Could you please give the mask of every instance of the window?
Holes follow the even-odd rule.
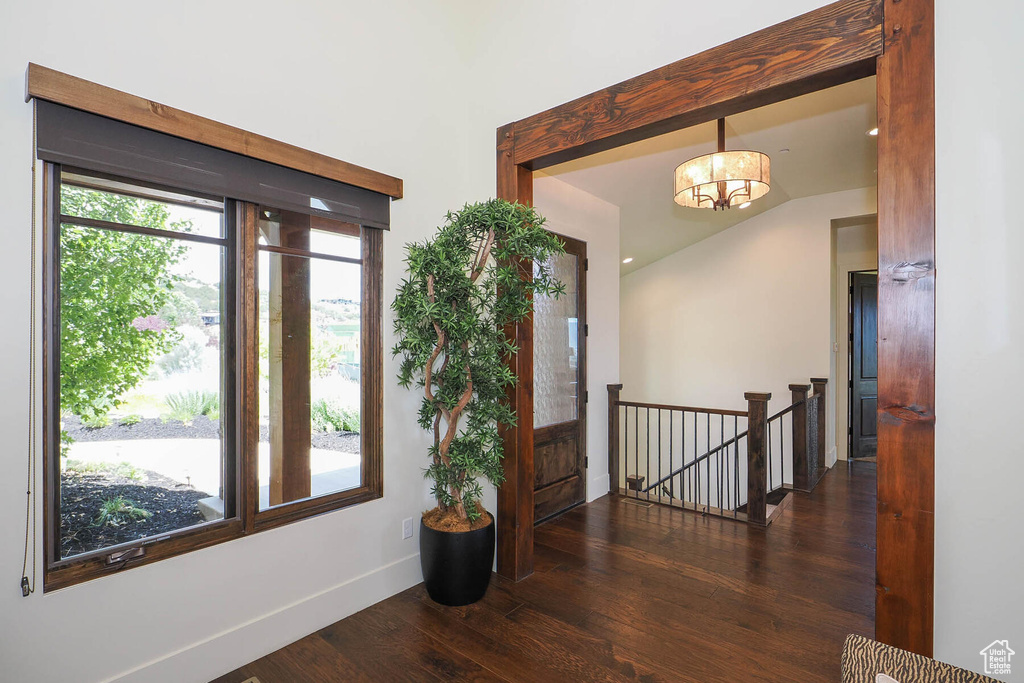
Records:
[[[224,231],[224,202],[176,197],[143,187],[105,181],[78,173],[60,172],[59,215],[53,254],[56,275],[57,313],[55,323],[59,424],[59,560],[224,519],[223,499],[233,411],[233,376],[225,361],[231,349],[231,317],[224,313],[234,275],[228,257],[230,242]]]
[[[282,168],[253,167],[251,158],[210,156],[210,148],[53,105],[39,111],[38,155],[47,163],[47,212],[44,263],[44,449],[46,560],[43,589],[54,589],[382,496],[382,383],[381,289],[383,228],[387,228],[387,209],[381,211],[377,193],[359,194],[356,188]]]

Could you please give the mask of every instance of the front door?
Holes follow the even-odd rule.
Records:
[[[850,385],[850,457],[855,458],[874,457],[877,452],[877,272],[852,272],[851,277],[851,325],[850,366],[851,370]]]
[[[550,297],[536,297],[534,308],[534,483],[535,520],[539,522],[584,501],[586,494],[586,373],[585,369],[586,313],[586,242],[559,236],[565,244],[566,253],[554,257],[549,265],[555,277],[565,285],[565,294],[557,299]]]

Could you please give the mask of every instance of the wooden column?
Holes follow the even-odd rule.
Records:
[[[794,488],[803,491],[809,491],[812,486],[809,474],[809,465],[808,458],[813,449],[809,448],[807,423],[808,419],[808,407],[806,401],[812,385],[806,384],[790,384],[789,388],[792,393],[792,403],[804,402],[793,409],[792,418],[792,449],[794,478],[793,482]]]
[[[517,581],[533,573],[534,479],[533,418],[533,312],[521,324],[506,326],[505,335],[519,350],[508,359],[508,366],[517,379],[516,384],[508,390],[508,401],[516,416],[516,425],[498,425],[504,451],[503,466],[505,481],[498,491],[497,538],[497,571],[501,576]],[[497,129],[497,197],[509,201],[533,205],[533,176],[530,170],[514,163],[514,124]],[[532,263],[520,263],[523,277],[532,277]]]
[[[935,201],[934,0],[884,0],[883,53],[877,60],[878,190],[878,396],[876,624],[874,637],[883,642],[924,655],[932,656],[934,580],[935,309]]]
[[[619,460],[620,456],[619,446],[620,438],[619,401],[622,384],[607,384],[608,394],[608,469],[610,477],[610,489],[611,493],[617,493],[620,488]]]
[[[814,394],[819,396],[817,410],[817,442],[816,463],[813,484],[826,472],[826,456],[827,452],[826,433],[826,417],[827,409],[826,394],[827,378],[811,378]]]
[[[748,413],[747,462],[748,466],[747,503],[747,523],[765,526],[767,521],[766,512],[767,480],[767,427],[768,403],[772,393],[746,392],[744,396],[748,403]]]
[[[310,262],[307,258],[270,254],[269,338],[268,342],[270,386],[270,469],[269,502],[271,506],[309,497],[311,493],[310,448],[310,369],[311,329]],[[278,238],[280,246],[301,249],[309,249],[309,215],[282,211]]]

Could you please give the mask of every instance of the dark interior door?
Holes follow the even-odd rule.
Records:
[[[851,371],[850,386],[850,453],[853,458],[874,457],[877,452],[877,273],[855,272],[851,274],[851,326],[850,367]]]
[[[586,335],[586,242],[559,236],[566,245],[566,253],[553,258],[549,265],[567,290],[559,299],[537,296],[534,315],[534,479],[535,520],[539,522],[583,502],[586,495],[586,373],[585,365]]]

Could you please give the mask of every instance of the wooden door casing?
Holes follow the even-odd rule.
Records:
[[[534,524],[538,523],[585,501],[586,497],[586,321],[586,242],[558,234],[564,245],[567,253],[576,256],[577,308],[577,320],[576,419],[535,428],[533,433],[534,451]],[[539,383],[535,376],[534,381],[535,394]]]
[[[934,0],[839,0],[831,4],[499,128],[496,143],[497,197],[530,205],[533,199],[533,170],[867,76],[877,74],[879,285],[879,442],[875,638],[928,657],[932,654],[934,604],[935,186]],[[509,392],[509,401],[518,414],[517,423],[499,427],[505,450],[505,484],[498,490],[497,573],[518,582],[533,572],[532,321],[532,316],[506,330],[507,338],[518,347],[507,364],[519,381]]]
[[[877,301],[878,279],[877,273],[851,272],[851,294],[850,401],[850,458],[862,458],[877,456],[877,414],[878,390],[877,337]]]

